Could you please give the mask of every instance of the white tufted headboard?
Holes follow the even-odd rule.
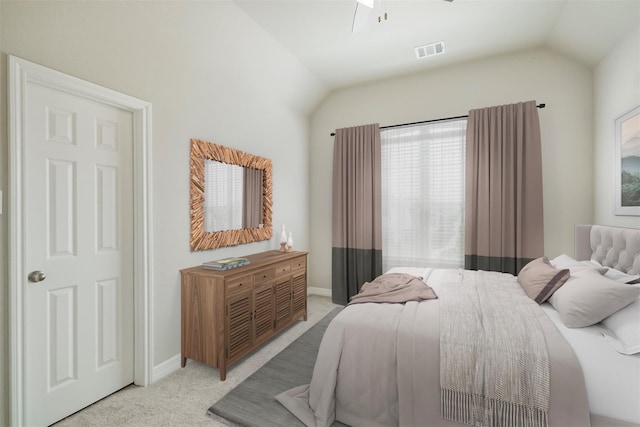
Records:
[[[640,229],[627,228],[595,225],[575,225],[575,256],[577,260],[588,260],[593,258],[604,266],[616,269],[628,274],[640,274]]]

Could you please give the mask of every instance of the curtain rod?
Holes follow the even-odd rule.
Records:
[[[414,125],[428,123],[443,121],[453,120],[457,119],[466,118],[469,116],[467,115],[460,116],[450,117],[444,118],[434,119],[416,122],[400,124],[381,126],[380,129],[385,129],[398,127]],[[546,104],[545,103],[541,103],[535,106],[540,109],[545,108]],[[330,136],[335,136],[335,132],[331,132]]]

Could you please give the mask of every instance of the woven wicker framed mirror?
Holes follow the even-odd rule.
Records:
[[[271,239],[272,235],[272,165],[271,160],[235,149],[196,139],[191,139],[190,162],[190,211],[191,225],[190,246],[192,251],[197,251],[237,245]],[[224,217],[228,214],[221,213],[220,207],[228,208],[230,203],[211,200],[211,195],[217,192],[228,193],[230,179],[219,174],[229,165],[245,172],[239,172],[245,181],[238,187],[241,194],[233,196],[240,204],[238,209],[243,210],[242,218],[237,221]],[[261,188],[251,192],[259,197],[257,204],[258,210],[247,216],[260,219],[247,220],[246,210],[251,203],[247,202],[247,184],[250,180],[246,176],[253,176],[253,180],[261,181]]]

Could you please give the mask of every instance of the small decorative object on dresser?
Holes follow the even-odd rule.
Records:
[[[225,270],[214,270],[201,265],[181,270],[182,339],[181,344],[181,366],[185,367],[187,358],[219,368],[221,380],[225,380],[227,367],[300,318],[307,320],[307,299],[306,252],[284,252],[274,250],[245,256],[248,264]]]
[[[289,232],[289,236],[287,240],[286,247],[287,247],[286,252],[292,252],[293,250],[293,241],[292,234],[293,233]]]
[[[285,225],[282,225],[282,227],[280,239],[280,249],[282,252],[286,252],[287,238],[286,232],[285,229]]]

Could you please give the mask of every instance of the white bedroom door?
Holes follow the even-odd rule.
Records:
[[[24,163],[24,263],[27,276],[23,278],[24,306],[24,389],[25,425],[49,425],[132,383],[134,379],[133,266],[133,113],[112,106],[30,82],[26,90]]]

